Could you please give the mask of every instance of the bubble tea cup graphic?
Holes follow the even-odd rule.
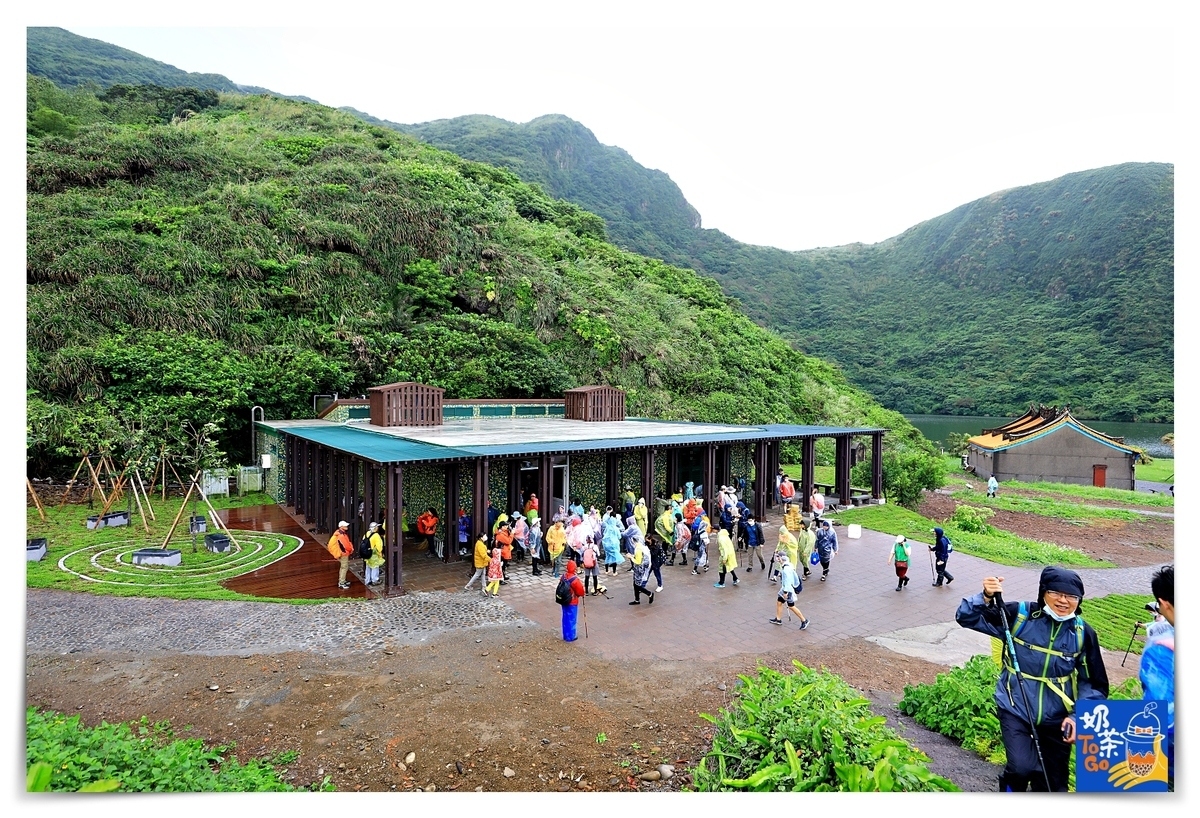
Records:
[[[1158,705],[1154,702],[1148,702],[1141,713],[1135,715],[1130,719],[1124,737],[1126,741],[1126,761],[1129,770],[1139,778],[1149,776],[1154,768],[1157,756],[1157,750],[1162,734],[1160,719],[1152,713]]]

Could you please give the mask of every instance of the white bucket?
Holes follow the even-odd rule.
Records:
[[[862,528],[860,524],[848,524],[847,529],[847,537],[853,539],[861,538]]]

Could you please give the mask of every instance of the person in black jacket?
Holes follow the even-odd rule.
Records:
[[[994,695],[1007,762],[999,781],[1000,792],[1047,791],[1067,791],[1070,753],[1076,730],[1074,714],[1077,701],[1108,698],[1109,682],[1095,631],[1078,615],[1085,588],[1075,571],[1048,565],[1041,574],[1037,602],[1004,602],[1004,608],[1016,653],[1016,664],[1005,644],[1001,670]],[[1007,641],[996,597],[1001,594],[1003,577],[985,577],[981,593],[962,599],[954,617],[961,626]],[[1038,763],[1038,748],[1046,767]]]
[[[943,529],[936,526],[933,530],[935,534],[935,544],[930,546],[930,551],[935,552],[935,561],[937,574],[932,586],[940,587],[944,581],[947,586],[955,579],[946,569],[950,548],[949,540],[945,535]]]
[[[765,562],[762,555],[762,547],[765,537],[761,525],[752,513],[747,515],[745,523],[745,541],[749,550],[748,566],[747,571],[753,571],[753,560],[757,557],[761,570],[765,570]]]

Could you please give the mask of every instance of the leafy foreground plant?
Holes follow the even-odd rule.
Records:
[[[242,765],[231,753],[233,744],[206,749],[200,739],[177,739],[167,721],[150,724],[144,715],[139,722],[111,724],[105,721],[93,729],[82,725],[78,715],[67,716],[51,711],[41,712],[32,707],[27,709],[26,762],[29,768],[26,786],[32,791],[221,792],[297,791],[295,787],[279,779],[279,768],[296,760],[296,753],[284,753],[272,760],[252,759]],[[334,789],[327,775],[313,790],[330,791]]]
[[[976,655],[964,665],[938,675],[933,684],[906,685],[898,707],[902,713],[912,716],[917,723],[961,742],[963,746],[994,764],[1006,764],[1006,754],[1002,743],[994,696],[999,669],[996,659],[988,655]],[[1130,678],[1121,684],[1110,689],[1109,698],[1126,700],[1139,699],[1143,693],[1137,678]],[[1071,791],[1075,791],[1075,753],[1072,749],[1068,785]]]
[[[756,677],[739,676],[743,684],[733,705],[716,716],[700,715],[717,726],[712,749],[692,772],[696,790],[704,791],[960,791],[956,784],[927,770],[928,757],[899,738],[894,731],[884,726],[885,717],[873,715],[867,701],[837,675],[808,668],[794,660],[795,672],[787,674],[760,666]]]

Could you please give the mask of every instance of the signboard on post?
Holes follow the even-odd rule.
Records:
[[[1163,724],[1166,718],[1168,702],[1153,700],[1105,700],[1079,701],[1076,712],[1076,792],[1144,792],[1167,791],[1168,765],[1165,742],[1167,737]]]

